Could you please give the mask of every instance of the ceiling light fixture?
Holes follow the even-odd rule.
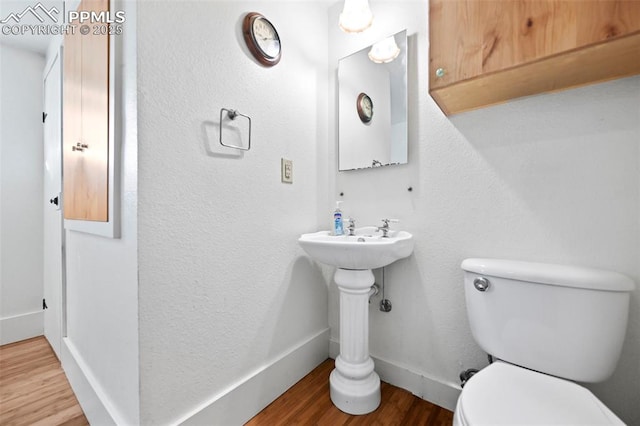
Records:
[[[339,19],[339,26],[344,32],[351,33],[356,33],[361,32],[370,27],[373,21],[373,15],[370,9],[368,0],[345,0],[344,7]]]

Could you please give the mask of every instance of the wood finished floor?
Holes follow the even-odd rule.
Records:
[[[20,426],[25,425],[52,426],[56,425],[75,426],[89,425],[73,393],[59,362],[45,338],[40,337],[0,346],[0,426]],[[335,362],[329,358],[247,423],[246,426],[323,425],[331,426],[352,425],[375,425],[448,426],[452,424],[453,413],[414,396],[409,392],[383,382],[381,386],[382,400],[380,407],[372,413],[360,416],[351,416],[340,411],[330,402],[328,380]]]
[[[45,338],[41,336],[7,345],[0,346],[0,425],[7,426],[36,425],[40,426],[59,425],[71,426],[90,425],[84,415],[61,367],[59,361]]]
[[[328,378],[334,367],[334,360],[328,359],[306,376],[247,423],[246,426],[303,425],[325,425],[330,426],[353,425],[375,425],[448,426],[452,424],[453,416],[452,412],[423,400],[404,390],[383,382],[381,386],[382,401],[377,410],[367,415],[354,416],[344,413],[335,407],[330,400]]]

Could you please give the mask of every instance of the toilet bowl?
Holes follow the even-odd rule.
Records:
[[[628,277],[614,272],[578,267],[495,259],[467,259],[462,263],[468,317],[474,339],[487,352],[498,360],[480,371],[468,380],[459,397],[454,414],[454,425],[625,425],[617,416],[586,388],[572,381],[599,382],[607,379],[612,373],[619,358],[627,327],[629,294],[636,286]]]

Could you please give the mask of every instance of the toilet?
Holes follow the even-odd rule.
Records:
[[[625,425],[622,421],[587,389],[575,382],[602,382],[613,373],[621,352],[626,333],[630,294],[635,288],[634,282],[622,274],[597,269],[509,260],[473,258],[462,261],[468,319],[474,339],[495,361],[469,379],[459,396],[454,414],[454,425]]]

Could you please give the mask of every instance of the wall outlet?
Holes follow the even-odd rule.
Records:
[[[286,158],[281,158],[281,181],[284,183],[293,183],[293,164],[292,160],[284,159]]]

